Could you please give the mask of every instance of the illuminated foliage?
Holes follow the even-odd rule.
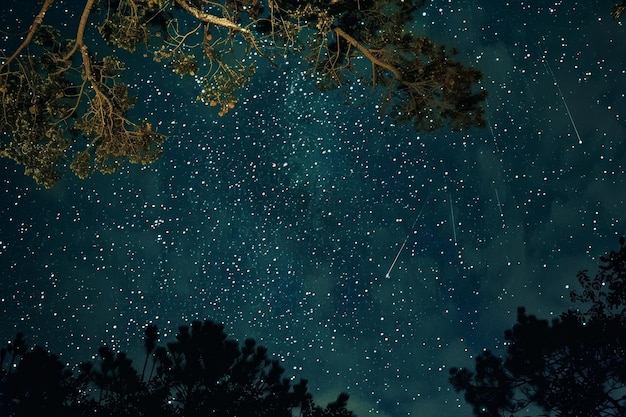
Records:
[[[30,26],[25,39],[0,65],[0,90],[2,106],[0,128],[5,134],[0,150],[0,154],[24,166],[25,172],[45,187],[52,187],[61,177],[64,164],[82,179],[94,172],[111,173],[124,162],[147,164],[159,158],[165,137],[153,129],[153,122],[128,120],[128,115],[135,101],[121,77],[125,66],[119,48],[168,64],[176,75],[196,77],[200,87],[197,100],[218,108],[220,117],[236,106],[241,91],[248,85],[261,64],[274,65],[288,55],[301,55],[309,67],[308,73],[321,90],[338,89],[346,95],[348,104],[355,107],[365,104],[352,95],[351,85],[358,83],[371,87],[370,99],[380,100],[382,110],[398,122],[411,122],[419,131],[430,131],[446,126],[456,130],[485,126],[483,103],[486,93],[477,86],[482,73],[454,60],[455,52],[411,32],[408,28],[423,0],[340,0],[303,2],[292,0],[226,0],[222,2],[203,0],[122,0],[102,2],[85,0],[73,39],[62,39],[60,29],[49,25],[44,18],[54,0],[45,0]],[[102,39],[85,39],[85,28],[91,25],[96,27]],[[107,50],[102,40],[112,49],[101,59],[93,51]]]
[[[132,122],[125,117],[134,104],[134,98],[130,97],[125,84],[119,81],[119,74],[124,68],[124,63],[114,56],[106,57],[99,61],[93,57],[84,41],[84,32],[95,0],[87,1],[77,29],[75,40],[61,41],[57,30],[42,24],[44,15],[53,2],[46,0],[24,40],[12,56],[6,58],[0,68],[0,88],[3,110],[0,121],[0,127],[12,140],[1,144],[0,155],[7,157],[24,166],[25,174],[33,177],[38,184],[51,188],[61,177],[59,163],[72,152],[76,154],[69,165],[79,178],[85,178],[95,170],[105,173],[113,172],[123,159],[133,163],[151,163],[159,157],[164,136],[153,131],[150,122]],[[75,137],[79,131],[87,143]]]

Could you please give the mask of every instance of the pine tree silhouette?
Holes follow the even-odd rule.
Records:
[[[292,385],[290,379],[283,377],[284,370],[277,361],[270,358],[265,347],[257,345],[254,339],[246,339],[240,348],[237,341],[228,338],[223,325],[206,320],[195,321],[189,326],[181,326],[175,340],[165,346],[157,346],[158,330],[154,325],[147,325],[144,337],[145,357],[140,374],[124,352],[116,352],[105,346],[98,349],[98,361],[80,364],[76,376],[54,355],[37,346],[29,347],[21,333],[0,352],[0,415],[4,417],[28,417],[45,414],[73,417],[92,416],[108,416],[193,417],[197,416],[288,417],[298,414],[304,417],[351,417],[355,415],[347,409],[348,394],[341,393],[336,400],[325,407],[316,405],[307,390],[307,382],[304,378]]]

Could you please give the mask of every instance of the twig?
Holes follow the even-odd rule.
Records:
[[[390,71],[397,80],[402,81],[402,75],[398,69],[393,66],[386,63],[382,61],[377,58],[364,46],[351,36],[344,31],[339,27],[334,27],[333,30],[337,36],[343,38],[350,44],[357,48],[363,55],[373,63],[381,67]]]

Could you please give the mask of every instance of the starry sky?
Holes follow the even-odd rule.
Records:
[[[545,318],[570,308],[569,292],[576,287],[576,271],[597,266],[599,254],[617,248],[618,236],[624,233],[624,199],[626,56],[624,25],[609,18],[611,2],[470,0],[454,1],[433,0],[418,11],[412,30],[459,50],[458,59],[484,71],[488,128],[452,133],[445,129],[423,135],[382,115],[375,100],[359,107],[345,106],[345,97],[337,92],[320,93],[295,55],[277,69],[264,64],[234,110],[219,118],[215,109],[194,101],[200,86],[141,56],[127,60],[126,79],[139,99],[134,115],[149,117],[158,131],[169,135],[162,159],[149,167],[126,166],[117,173],[81,181],[68,174],[53,190],[42,190],[9,160],[0,160],[0,315],[0,340],[3,344],[19,330],[25,332],[30,342],[45,345],[72,364],[92,357],[102,343],[140,358],[143,330],[148,321],[158,325],[165,341],[172,339],[179,324],[206,317],[224,324],[233,338],[254,337],[282,362],[288,376],[306,377],[316,400],[323,404],[345,390],[357,415],[410,416],[471,415],[471,410],[447,383],[449,367],[469,365],[482,349],[503,351],[503,331],[514,323],[518,306]],[[35,9],[15,11],[15,0],[0,5],[2,30],[23,31]],[[82,9],[58,1],[48,15],[71,29]],[[370,94],[356,85],[354,94]]]

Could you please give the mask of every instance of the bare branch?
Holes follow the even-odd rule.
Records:
[[[175,0],[180,6],[197,19],[203,22],[208,23],[214,24],[234,31],[242,33],[246,35],[251,35],[251,32],[247,29],[241,27],[235,23],[225,18],[218,17],[210,14],[205,13],[197,9],[192,6],[185,0]]]

